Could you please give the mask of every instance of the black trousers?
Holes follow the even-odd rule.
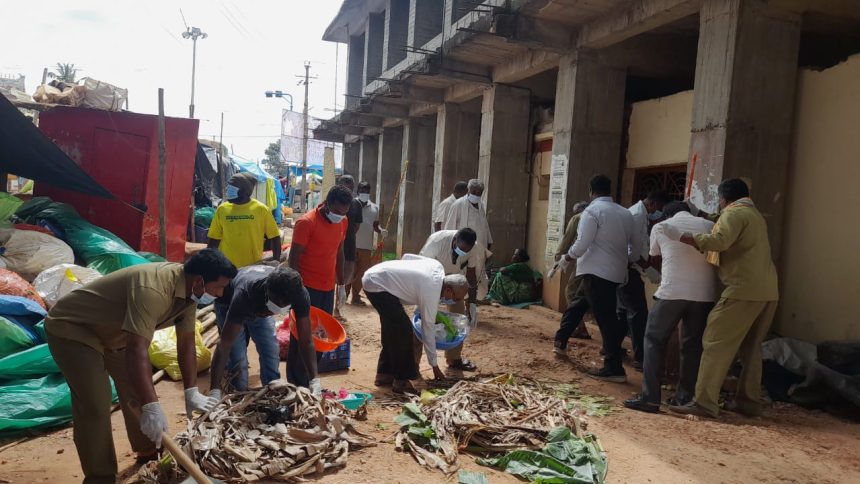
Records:
[[[413,380],[418,378],[418,369],[414,355],[413,344],[414,334],[411,321],[398,297],[386,292],[369,292],[365,291],[367,297],[379,315],[381,326],[381,349],[378,362],[377,375],[391,375],[397,380]]]
[[[644,346],[643,342],[648,319],[648,310],[644,283],[640,274],[634,268],[628,268],[628,284],[618,287],[617,294],[617,317],[621,325],[629,329],[635,360],[642,363],[644,358]]]
[[[649,315],[644,340],[644,350],[645,358],[643,366],[642,396],[645,401],[659,405],[661,401],[661,377],[664,367],[666,346],[677,325],[683,320],[681,328],[680,365],[680,373],[677,391],[675,397],[681,404],[693,400],[703,347],[702,339],[707,323],[707,318],[715,303],[680,300],[658,300]]]
[[[568,339],[576,328],[586,312],[591,309],[602,336],[604,353],[604,364],[607,368],[618,371],[622,369],[622,351],[621,344],[626,334],[626,325],[621,326],[616,316],[616,291],[619,283],[612,282],[591,274],[585,274],[576,295],[563,314],[560,327],[555,338],[557,345],[566,347]]]

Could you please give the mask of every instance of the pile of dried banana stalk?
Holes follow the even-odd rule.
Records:
[[[398,421],[402,429],[394,436],[397,448],[409,451],[421,465],[438,468],[447,474],[458,470],[457,455],[461,449],[481,453],[491,453],[522,449],[537,450],[545,445],[548,432],[557,427],[567,427],[578,437],[585,428],[585,417],[579,408],[543,389],[540,384],[532,380],[523,380],[520,384],[509,374],[486,382],[461,381],[453,386],[443,395],[428,400],[426,394],[420,406],[415,402],[406,405]]]
[[[282,380],[277,380],[258,391],[236,393],[226,396],[211,412],[190,423],[188,430],[177,435],[176,440],[188,455],[192,455],[204,473],[214,478],[230,482],[249,482],[261,480],[289,480],[346,466],[348,450],[376,445],[375,440],[357,431],[353,425],[353,418],[357,415],[336,402],[315,397],[306,389],[297,387]],[[139,475],[141,482],[162,484],[176,481],[184,477],[173,463],[151,462],[141,470]],[[367,411],[363,407],[356,412]]]

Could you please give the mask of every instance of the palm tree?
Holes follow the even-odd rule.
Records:
[[[48,73],[48,77],[72,84],[76,83],[76,77],[78,69],[76,69],[74,64],[62,63],[56,63],[56,70]]]

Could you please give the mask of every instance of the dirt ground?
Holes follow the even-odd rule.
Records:
[[[597,433],[609,456],[609,483],[740,483],[761,482],[836,483],[860,482],[860,426],[823,414],[785,405],[769,407],[762,418],[750,419],[726,412],[720,420],[690,420],[663,413],[654,416],[620,408],[620,401],[637,391],[641,375],[628,367],[628,384],[599,383],[583,376],[582,368],[598,365],[598,341],[575,342],[572,352],[576,355],[569,361],[555,359],[552,353],[552,336],[558,324],[558,314],[542,308],[520,310],[494,307],[480,307],[480,325],[466,342],[465,354],[479,365],[481,374],[513,373],[576,383],[589,394],[612,396],[614,410],[609,416],[589,418],[589,431]],[[350,453],[348,467],[317,479],[327,483],[384,482],[456,482],[438,472],[421,468],[409,455],[396,451],[389,438],[396,429],[391,419],[398,413],[396,408],[371,405],[367,422],[359,422],[358,428],[380,440],[378,446]],[[0,482],[79,482],[82,478],[70,428],[64,428],[19,444],[0,453]],[[352,370],[323,374],[323,387],[371,391],[378,400],[385,400],[388,391],[372,387],[379,346],[379,322],[372,307],[349,307],[344,312],[348,319],[347,330],[352,340]],[[183,428],[184,410],[181,383],[161,381],[156,388],[175,433]],[[120,412],[113,414],[114,435],[123,482],[133,482],[135,471]],[[485,472],[491,482],[519,482],[515,478],[475,464],[472,456],[460,455],[461,467]],[[257,365],[252,356],[252,385],[259,385]],[[421,373],[426,377],[433,376],[425,362]],[[208,384],[207,373],[200,376],[201,388]],[[590,326],[591,334],[597,335],[596,327]]]

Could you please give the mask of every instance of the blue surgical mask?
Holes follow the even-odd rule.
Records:
[[[446,305],[455,305],[456,303],[456,301],[452,299],[448,298],[441,298],[440,301],[441,304]]]
[[[345,217],[345,215],[341,215],[334,213],[330,211],[327,211],[326,216],[330,222],[337,224],[338,223],[342,222]]]
[[[206,305],[210,304],[215,301],[216,297],[211,295],[204,291],[204,293],[199,297],[192,293],[190,298],[201,305]]]
[[[237,187],[233,185],[228,184],[227,187],[226,192],[226,196],[227,200],[231,200],[238,199],[239,197],[240,189]]]
[[[466,251],[464,251],[457,246],[455,244],[454,248],[454,252],[458,255],[456,256],[461,257],[466,255],[469,253]]]
[[[360,193],[358,196],[359,200],[360,200],[365,203],[369,202],[370,198],[370,194],[368,193]]]
[[[650,221],[655,222],[659,220],[663,217],[663,212],[659,210],[656,211],[647,215],[647,216]]]
[[[477,195],[469,194],[467,198],[468,198],[468,201],[473,204],[477,204],[481,201],[481,197]]]
[[[284,314],[289,312],[291,305],[287,305],[283,307],[279,306],[271,301],[267,301],[266,306],[267,310],[274,314]]]

